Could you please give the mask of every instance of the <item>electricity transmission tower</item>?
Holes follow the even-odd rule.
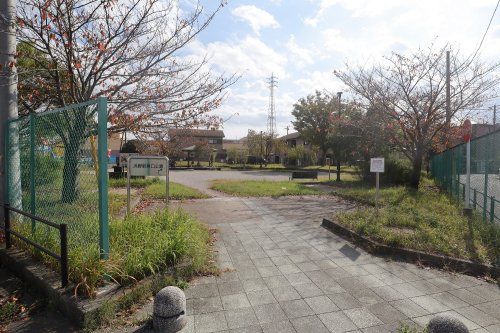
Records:
[[[277,131],[276,126],[275,109],[274,90],[277,86],[277,79],[274,75],[273,72],[271,76],[268,80],[269,88],[270,89],[269,106],[267,124],[267,132],[271,138],[275,135]]]

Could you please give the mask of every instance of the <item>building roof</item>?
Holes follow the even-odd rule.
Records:
[[[292,139],[296,139],[300,137],[300,133],[298,132],[293,132],[291,133],[290,133],[286,135],[279,138],[279,139],[286,140]]]
[[[179,128],[172,128],[168,130],[168,135],[171,137],[180,136],[203,137],[215,137],[222,138],[224,137],[224,133],[222,130],[208,129],[209,130],[201,129]]]

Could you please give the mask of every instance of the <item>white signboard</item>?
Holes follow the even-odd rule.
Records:
[[[371,158],[370,163],[370,172],[381,173],[385,172],[384,171],[384,158]]]
[[[167,206],[169,203],[169,161],[168,157],[156,156],[129,156],[127,162],[127,213],[130,214],[130,180],[132,176],[165,176],[166,188],[166,198]]]
[[[128,161],[128,157],[131,156],[137,156],[140,154],[136,153],[120,153],[119,156],[119,165],[122,166],[126,166]]]
[[[128,173],[132,176],[167,176],[167,168],[168,160],[164,158],[166,157],[152,158],[135,157],[130,159],[130,167]]]

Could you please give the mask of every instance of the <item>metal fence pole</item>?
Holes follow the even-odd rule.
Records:
[[[30,143],[30,172],[29,176],[30,186],[30,210],[31,214],[36,215],[36,203],[35,182],[36,179],[35,174],[35,161],[36,163],[35,156],[35,117],[34,113],[30,113],[29,116]],[[36,222],[34,219],[31,219],[31,223],[32,233],[35,234]]]
[[[4,220],[5,226],[4,224],[5,230],[5,239],[6,247],[7,249],[11,247],[11,235],[10,231],[11,227],[10,220],[10,215],[9,204],[5,203],[4,206]]]
[[[98,160],[99,168],[98,182],[99,188],[99,239],[100,255],[101,259],[109,259],[109,237],[108,204],[108,194],[107,153],[107,100],[103,97],[98,97]]]
[[[475,188],[473,191],[473,208],[475,211],[477,204],[477,192]]]
[[[61,262],[60,260],[61,270],[61,281],[62,287],[66,287],[68,284],[68,260],[67,237],[67,225],[65,224],[60,224],[59,230],[60,232],[60,254]]]
[[[490,222],[493,223],[494,223],[495,213],[494,214],[495,206],[495,196],[491,196],[490,199]]]
[[[487,209],[488,189],[488,157],[486,152],[485,164],[485,168],[484,177],[485,177],[484,182],[483,204],[483,208],[482,217],[484,222],[488,221],[487,220]]]

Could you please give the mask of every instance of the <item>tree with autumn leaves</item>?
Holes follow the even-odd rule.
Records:
[[[177,1],[146,0],[19,0],[18,11],[19,63],[27,65],[20,69],[19,100],[24,113],[35,112],[82,102],[102,96],[108,97],[110,130],[117,131],[125,130],[148,135],[164,131],[174,125],[185,127],[217,124],[220,120],[209,113],[219,106],[225,95],[225,89],[238,79],[233,75],[217,75],[207,69],[207,59],[183,56],[182,50],[206,28],[224,5],[224,1],[219,2],[214,11],[208,12],[198,3],[190,9],[180,8]],[[64,128],[54,128],[60,134],[65,147],[65,164],[75,167],[66,170],[63,185],[64,200],[71,202],[76,196],[77,154],[89,133],[88,124],[95,116],[87,114],[88,110],[80,108],[72,111]],[[64,126],[55,122],[54,126]]]
[[[439,48],[432,46],[427,49],[419,49],[408,55],[394,53],[381,64],[356,68],[347,67],[344,71],[336,71],[336,76],[347,86],[360,101],[364,108],[380,115],[386,122],[391,145],[410,160],[412,165],[411,186],[415,188],[419,186],[422,167],[425,158],[436,146],[445,144],[452,137],[447,129],[446,100],[446,52],[449,45]],[[496,87],[500,80],[498,73],[500,63],[486,64],[476,59],[468,58],[462,59],[457,52],[452,52],[450,58],[450,108],[449,115],[452,124],[459,125],[468,115],[467,110],[480,106],[486,101],[496,96]]]

